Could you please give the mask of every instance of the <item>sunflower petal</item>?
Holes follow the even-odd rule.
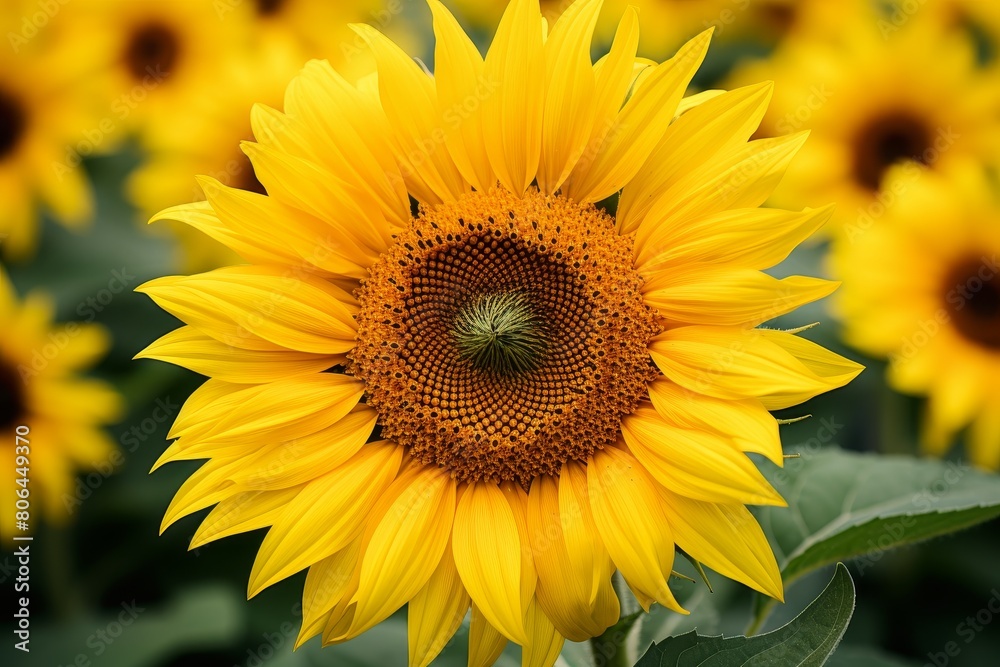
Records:
[[[681,48],[675,57],[655,68],[627,102],[608,131],[602,144],[595,152],[592,160],[580,160],[568,183],[567,196],[585,202],[600,201],[621,189],[637,174],[664,134],[687,87],[706,55],[712,31],[708,30],[693,39]]]
[[[302,599],[302,624],[294,648],[301,646],[305,641],[321,632],[325,626],[330,612],[350,594],[353,574],[356,569],[361,553],[361,539],[358,538],[339,551],[311,565],[306,576]]]
[[[585,150],[593,125],[596,107],[593,103],[596,87],[596,82],[590,55],[590,46],[603,0],[581,0],[570,5],[556,22],[545,44],[546,84],[546,95],[543,119],[542,150],[538,173],[539,189],[546,194],[551,194],[559,188]]]
[[[724,266],[694,264],[655,271],[649,274],[643,288],[645,301],[657,309],[662,317],[677,323],[725,326],[754,326],[782,315],[829,295],[839,287],[840,283],[811,277],[795,276],[779,279],[753,269]]]
[[[189,548],[194,549],[221,538],[270,526],[283,510],[285,505],[299,493],[299,486],[275,491],[248,491],[239,493],[219,502],[204,519],[192,539]]]
[[[385,619],[413,597],[424,587],[437,569],[450,540],[456,500],[456,484],[447,472],[437,467],[421,467],[409,478],[407,485],[379,521],[365,548],[358,590],[353,597],[358,606],[348,634],[356,636]]]
[[[587,467],[590,500],[596,524],[613,561],[633,589],[672,610],[687,614],[674,597],[666,580],[673,568],[674,545],[667,520],[663,514],[655,482],[649,478],[642,465],[629,454],[617,448],[611,447],[596,451],[588,462]],[[643,606],[648,612],[648,603]]]
[[[693,558],[729,578],[739,581],[764,594],[782,601],[783,595],[781,575],[770,546],[756,519],[743,505],[710,503],[692,499],[660,489],[664,501],[663,506],[678,546]]]
[[[398,146],[398,158],[408,189],[420,201],[431,204],[453,200],[469,189],[441,139],[444,131],[438,111],[438,103],[434,80],[411,58],[388,38],[368,24],[354,24],[351,28],[365,40],[375,57],[378,69],[379,98]]]
[[[831,216],[835,207],[831,206],[797,212],[774,209],[734,209],[692,220],[680,225],[658,225],[642,246],[636,248],[637,267],[643,274],[665,265],[673,266],[685,264],[728,264],[755,269],[770,268],[785,260],[793,249],[823,226]]]
[[[525,622],[528,635],[528,643],[522,647],[522,667],[550,667],[554,664],[560,653],[564,642],[563,636],[559,634],[549,619],[542,610],[537,601],[533,600],[528,608]]]
[[[513,193],[522,194],[536,176],[541,150],[542,124],[545,103],[544,78],[538,75],[545,68],[540,12],[537,0],[512,0],[507,7],[485,59],[484,79],[492,85],[496,81],[497,91],[485,98],[482,105],[482,122],[486,152],[493,169],[501,183]]]
[[[139,286],[136,291],[148,295],[161,307],[186,323],[230,346],[258,350],[277,350],[288,349],[319,354],[343,354],[355,346],[356,326],[350,304],[351,297],[326,281],[305,274],[291,275],[287,270],[276,267],[238,266],[222,268],[192,276],[176,276],[157,279]]]
[[[459,500],[454,523],[453,550],[457,568],[471,597],[487,621],[509,639],[523,645],[527,642],[524,624],[523,611],[526,605],[521,598],[521,547],[520,536],[514,513],[506,497],[496,484],[477,482],[470,485]]]
[[[427,0],[433,15],[433,26],[435,37],[435,81],[438,97],[439,112],[443,122],[447,149],[463,177],[481,192],[494,185],[496,180],[485,149],[481,111],[481,103],[485,97],[494,94],[497,83],[484,79],[484,61],[476,47],[449,10],[438,0]]]
[[[469,657],[468,661],[469,667],[492,667],[504,650],[509,641],[498,630],[489,623],[473,602],[471,612],[469,647]]]
[[[735,150],[749,139],[760,123],[768,106],[773,90],[773,83],[763,83],[730,91],[709,100],[685,113],[670,126],[636,178],[623,189],[616,216],[621,234],[632,233],[641,225],[655,205],[676,181],[698,168],[718,154]]]
[[[657,366],[671,380],[691,391],[722,399],[737,400],[756,398],[770,411],[796,405],[820,394],[845,385],[862,371],[863,367],[798,336],[785,332],[767,330],[701,326],[687,326],[670,330],[654,338],[650,345],[650,353]]]
[[[344,466],[310,482],[286,508],[266,536],[259,550],[251,572],[248,594],[251,598],[265,588],[341,550],[360,535],[368,515],[382,493],[392,481],[402,460],[402,449],[389,443],[373,444],[365,447]]]
[[[410,667],[427,667],[445,647],[460,625],[469,609],[471,600],[462,583],[455,566],[453,557],[449,546],[440,560],[437,568],[425,586],[410,600],[407,613],[408,623],[408,663]]]
[[[664,378],[660,378],[649,384],[649,396],[654,408],[665,421],[684,429],[715,431],[731,438],[742,451],[761,454],[780,467],[784,461],[777,420],[756,399],[736,400],[724,400],[692,392]]]
[[[784,501],[763,477],[749,458],[714,433],[681,429],[669,424],[652,409],[641,408],[622,421],[622,434],[632,453],[659,483],[674,492],[709,502],[730,502],[756,504],[785,505]]]

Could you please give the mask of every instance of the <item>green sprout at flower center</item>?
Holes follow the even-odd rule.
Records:
[[[521,290],[477,296],[472,299],[460,308],[455,318],[451,333],[461,357],[470,361],[478,369],[495,374],[510,376],[536,369],[546,348],[546,327],[531,306],[528,296]]]

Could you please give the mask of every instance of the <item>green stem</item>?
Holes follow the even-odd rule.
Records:
[[[627,646],[628,630],[621,628],[620,623],[612,626],[601,635],[590,640],[594,661],[594,665],[602,667],[632,667],[632,663]]]

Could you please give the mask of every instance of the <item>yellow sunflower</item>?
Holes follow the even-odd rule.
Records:
[[[318,0],[221,0],[220,11],[224,14],[239,12],[248,13],[257,29],[256,44],[274,41],[290,41],[302,48],[309,57],[326,59],[351,81],[374,70],[374,64],[364,44],[347,25],[352,22],[363,22],[371,24],[391,34],[398,39],[407,38],[409,31],[404,15],[404,1],[384,2],[380,0],[343,0],[336,2]]]
[[[82,3],[70,3],[53,19],[54,27],[69,39],[71,35],[86,35],[86,40],[78,39],[78,56],[91,70],[91,88],[105,103],[105,117],[100,128],[104,142],[119,142],[136,128],[148,133],[172,130],[179,113],[196,106],[200,98],[217,87],[228,56],[250,46],[251,24],[244,13],[225,13],[225,1],[177,0],[169,2],[136,2],[132,0],[90,0]]]
[[[264,191],[249,160],[239,147],[241,141],[252,138],[250,111],[256,101],[280,109],[287,84],[307,60],[293,43],[281,40],[272,40],[263,44],[261,51],[230,59],[212,95],[207,94],[172,125],[149,137],[145,146],[149,155],[144,164],[133,173],[128,182],[128,194],[147,219],[158,211],[178,202],[203,200],[204,196],[195,179],[195,174],[205,174],[226,185],[260,193]],[[170,225],[180,243],[182,266],[188,271],[200,271],[235,262],[238,258],[223,245],[186,225]]]
[[[39,36],[23,28],[23,14],[6,5],[0,11],[0,28],[8,43],[0,52],[0,196],[4,204],[0,208],[0,241],[4,257],[11,259],[23,258],[33,252],[37,243],[38,221],[37,204],[41,203],[62,223],[71,228],[78,228],[90,220],[92,213],[91,194],[74,147],[84,130],[91,126],[94,116],[89,113],[84,98],[73,84],[78,72],[70,53],[62,49],[51,49],[37,41],[26,38],[24,34]]]
[[[1000,155],[1000,72],[979,69],[973,44],[967,33],[944,28],[933,13],[916,13],[901,25],[888,31],[873,12],[859,17],[836,44],[794,40],[780,49],[770,60],[748,66],[734,76],[734,84],[766,77],[776,80],[776,96],[760,129],[763,136],[779,136],[809,128],[812,137],[795,168],[777,191],[774,201],[779,206],[797,206],[816,199],[837,201],[836,229],[854,237],[874,225],[884,208],[899,195],[885,187],[884,176],[892,166],[912,161],[931,171],[946,171],[970,158],[996,164]]]
[[[690,41],[669,61],[637,72],[638,13],[626,11],[608,57],[593,65],[589,45],[601,2],[577,1],[544,33],[537,0],[514,0],[506,11],[485,60],[441,2],[430,0],[436,38],[434,78],[377,30],[355,26],[374,52],[379,75],[353,86],[325,63],[311,62],[288,87],[284,113],[255,106],[253,142],[243,144],[268,195],[245,192],[205,178],[207,202],[177,206],[155,217],[188,223],[225,243],[251,264],[149,282],[139,289],[186,324],[136,355],[175,363],[211,377],[187,400],[170,433],[176,440],[159,460],[209,459],[177,492],[162,525],[215,504],[193,539],[194,546],[234,533],[270,526],[250,575],[250,596],[307,567],[300,643],[320,634],[325,644],[349,641],[408,603],[410,664],[431,662],[471,609],[470,664],[491,665],[508,640],[522,645],[524,665],[553,665],[565,637],[577,642],[598,635],[619,619],[619,602],[610,579],[617,569],[646,609],[654,602],[682,612],[668,585],[676,546],[713,569],[768,595],[782,597],[781,577],[766,539],[745,504],[784,504],[744,452],[783,461],[776,420],[768,413],[848,383],[861,367],[794,334],[755,327],[831,292],[835,284],[800,276],[777,280],[764,274],[829,217],[830,208],[796,212],[760,209],[805,136],[748,142],[770,98],[770,85],[757,85],[693,102],[681,100],[708,47],[708,31]],[[618,192],[621,199],[614,217],[597,205]]]
[[[54,522],[64,521],[78,504],[74,484],[76,470],[110,471],[114,466],[114,444],[100,428],[120,417],[120,397],[106,383],[77,377],[77,373],[91,365],[106,352],[109,341],[104,329],[94,324],[72,323],[53,327],[53,308],[50,298],[34,291],[22,302],[18,301],[6,273],[0,269],[0,429],[5,435],[0,451],[10,466],[18,456],[27,456],[29,526],[34,527],[41,515]],[[25,534],[16,527],[14,511],[9,506],[1,513],[0,526],[6,543],[13,535]],[[22,475],[9,472],[3,475],[2,492],[4,498],[15,499],[16,481]],[[15,433],[28,441],[15,441]]]
[[[834,268],[845,284],[836,306],[845,323],[847,341],[870,354],[889,358],[888,381],[899,391],[929,397],[922,439],[927,453],[942,456],[954,441],[957,432],[969,425],[968,456],[977,466],[1000,470],[1000,277],[1000,198],[996,182],[988,182],[976,168],[969,168],[957,179],[928,174],[892,208],[878,225],[854,241],[836,244]],[[889,174],[892,182],[907,183],[912,177],[902,167]]]

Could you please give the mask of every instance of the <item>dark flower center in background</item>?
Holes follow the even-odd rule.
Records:
[[[23,418],[26,411],[26,400],[23,383],[16,369],[0,360],[0,431],[7,433]]]
[[[992,259],[987,257],[972,257],[958,264],[947,276],[944,287],[945,299],[955,327],[962,336],[971,341],[991,349],[1000,350],[1000,278]]]
[[[0,159],[14,152],[27,127],[27,117],[24,107],[18,99],[9,93],[0,89]]]
[[[365,381],[370,405],[378,411],[383,436],[408,447],[411,455],[423,463],[445,467],[459,480],[515,480],[526,487],[536,475],[556,475],[567,460],[585,461],[596,449],[615,444],[622,418],[635,410],[656,373],[647,350],[648,340],[659,331],[654,312],[645,305],[641,292],[642,279],[633,267],[630,239],[616,234],[614,220],[594,207],[531,191],[521,198],[502,190],[469,194],[455,202],[424,210],[373,267],[358,293],[360,304],[358,342],[350,371]]]
[[[279,12],[285,3],[286,0],[256,0],[256,6],[258,15],[263,16],[270,16]]]
[[[884,174],[890,167],[906,160],[913,160],[922,164],[927,164],[927,152],[932,144],[932,134],[924,121],[907,112],[897,112],[877,118],[865,125],[855,137],[854,158],[854,171],[857,182],[874,192],[880,188]]]
[[[135,30],[126,48],[125,61],[130,72],[135,79],[140,80],[149,75],[156,77],[169,75],[176,64],[180,53],[180,43],[174,31],[169,27],[159,23],[148,23]]]

